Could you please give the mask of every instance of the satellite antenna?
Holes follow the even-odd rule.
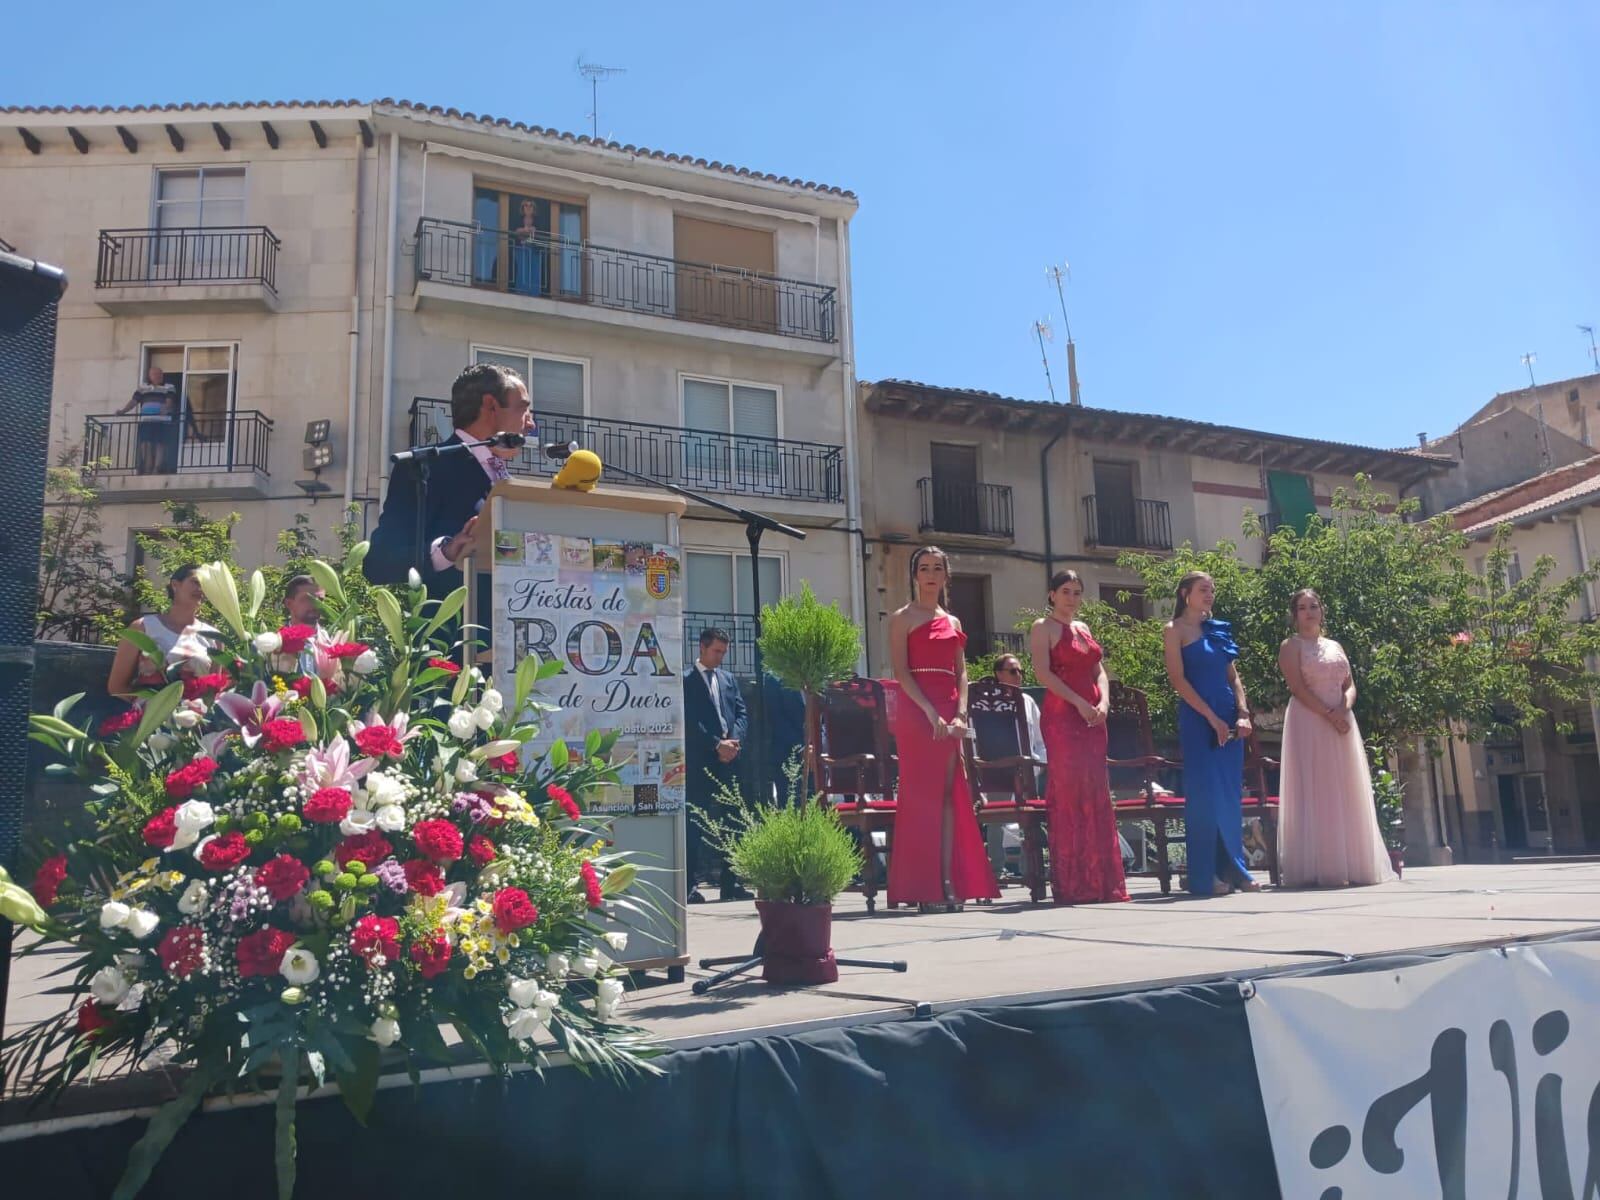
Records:
[[[1045,340],[1053,340],[1053,335],[1048,318],[1041,318],[1032,325],[1038,342],[1047,383],[1052,403],[1056,401],[1052,379],[1048,364],[1048,358],[1045,348]]]
[[[1530,387],[1537,387],[1533,369],[1533,365],[1536,360],[1536,353],[1529,352],[1522,355],[1520,359],[1521,363],[1527,368],[1530,382]]]
[[[1591,344],[1591,358],[1596,373],[1600,373],[1600,346],[1596,345],[1595,330],[1592,325],[1579,324],[1577,327],[1579,331],[1587,335]]]
[[[578,72],[591,82],[591,93],[592,107],[590,115],[592,136],[598,141],[598,81],[625,73],[625,69],[605,66],[585,62],[580,59],[577,66]]]
[[[1069,399],[1072,405],[1081,405],[1081,396],[1077,374],[1075,344],[1072,336],[1064,298],[1063,280],[1070,277],[1070,265],[1065,262],[1058,265],[1053,264],[1047,268],[1047,277],[1054,280],[1062,313],[1066,337],[1066,349],[1068,365]]]
[[[1543,406],[1543,398],[1541,394],[1536,401],[1536,414],[1541,440],[1541,455],[1544,468],[1548,470],[1553,462],[1549,448],[1548,433]],[[1530,381],[1530,389],[1536,389],[1537,385],[1534,377],[1533,364],[1536,360],[1536,355],[1533,351],[1522,354],[1520,361],[1527,368]]]

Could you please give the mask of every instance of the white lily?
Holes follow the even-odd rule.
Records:
[[[138,908],[131,911],[126,922],[126,929],[136,940],[142,940],[148,937],[158,928],[160,923],[157,914],[148,909]]]
[[[607,978],[599,981],[595,1001],[597,1018],[602,1021],[609,1021],[620,1004],[623,994],[623,984],[620,979]]]
[[[118,901],[108,901],[102,907],[99,920],[101,929],[107,931],[125,926],[132,911],[129,905]]]
[[[285,953],[280,966],[280,973],[291,985],[305,985],[315,980],[320,975],[320,965],[312,952],[304,947],[293,947]]]

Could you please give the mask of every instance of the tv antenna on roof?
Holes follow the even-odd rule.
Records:
[[[1056,400],[1045,347],[1046,340],[1053,340],[1053,333],[1048,318],[1042,318],[1033,324],[1032,329],[1037,338],[1041,354],[1041,358],[1052,403]]]
[[[1595,330],[1592,325],[1579,324],[1577,327],[1579,331],[1587,335],[1590,341],[1591,347],[1590,353],[1595,372],[1600,374],[1600,346],[1596,345]]]
[[[598,141],[598,81],[625,73],[627,69],[604,66],[585,62],[580,58],[577,65],[578,72],[591,82],[592,108],[590,112],[592,136]]]

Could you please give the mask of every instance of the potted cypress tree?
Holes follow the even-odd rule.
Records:
[[[817,600],[808,583],[803,583],[799,594],[788,596],[776,604],[763,606],[760,648],[765,667],[784,685],[802,692],[806,702],[805,778],[809,783],[815,779],[814,750],[818,741],[821,691],[829,684],[852,675],[861,653],[861,631],[835,604],[824,605]]]
[[[797,756],[787,766],[790,803],[745,803],[735,786],[724,787],[720,800],[729,818],[706,821],[707,838],[724,854],[734,875],[755,892],[762,933],[763,979],[772,984],[817,984],[837,981],[838,971],[831,945],[831,902],[861,869],[862,858],[849,831],[842,826],[835,812],[813,798],[807,802],[801,789],[802,765]]]

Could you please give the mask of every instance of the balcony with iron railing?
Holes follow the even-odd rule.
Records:
[[[844,452],[840,446],[534,410],[538,434],[508,465],[514,475],[549,478],[559,472],[562,463],[543,456],[541,443],[574,442],[598,454],[601,460],[655,479],[706,492],[822,504],[842,504],[844,481]],[[450,404],[445,400],[417,397],[411,408],[411,443],[431,444],[451,436]],[[616,473],[604,479],[608,485],[643,486]]]
[[[1010,540],[1014,535],[1013,501],[1011,486],[946,480],[924,477],[918,481],[920,508],[919,532]]]
[[[665,318],[834,346],[837,342],[835,287],[730,267],[688,261],[542,234],[524,235],[426,216],[416,226],[414,260],[420,300],[426,300],[425,285],[439,284],[571,305],[573,311],[594,310]]]
[[[144,499],[158,496],[260,497],[267,494],[269,482],[268,458],[273,421],[258,411],[189,412],[180,417],[155,419],[139,414],[96,415],[85,418],[83,461],[92,468],[96,489],[103,499]]]
[[[1124,500],[1112,500],[1096,495],[1083,496],[1085,540],[1088,546],[1107,549],[1171,550],[1173,545],[1169,502],[1134,498],[1131,504]]]
[[[703,630],[716,628],[730,634],[729,646],[722,665],[737,676],[754,677],[756,626],[754,615],[695,610],[683,612],[683,666],[685,670],[695,665],[699,652],[699,636]],[[768,602],[775,602],[781,597],[771,597]]]
[[[117,229],[100,231],[95,275],[96,301],[110,312],[276,309],[277,305],[277,258],[281,241],[265,226]]]

